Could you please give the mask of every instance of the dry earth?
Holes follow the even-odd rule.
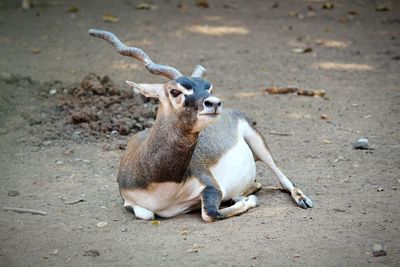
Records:
[[[35,5],[25,13],[19,7],[19,1],[4,1],[0,2],[0,95],[0,204],[0,266],[250,266],[400,266],[400,217],[399,213],[400,189],[400,78],[400,7],[398,1],[333,1],[333,9],[322,9],[322,1],[210,1],[210,8],[197,7],[194,1],[152,1],[157,10],[139,10],[135,8],[140,2],[131,0],[111,1],[34,1]],[[199,211],[169,219],[160,219],[160,224],[137,220],[122,208],[116,182],[116,173],[120,155],[119,142],[126,142],[127,137],[116,135],[101,135],[97,138],[66,130],[63,116],[52,118],[55,101],[63,91],[59,89],[53,97],[47,94],[51,89],[72,86],[92,72],[100,76],[109,75],[119,88],[128,89],[124,84],[125,79],[141,82],[157,82],[163,80],[147,73],[138,62],[121,56],[103,41],[88,37],[88,28],[99,28],[113,31],[129,44],[141,47],[158,62],[172,65],[189,74],[199,62],[209,70],[207,78],[214,84],[215,94],[222,98],[226,107],[241,109],[257,122],[257,126],[264,134],[279,165],[315,202],[315,208],[304,210],[297,207],[288,194],[266,188],[277,184],[276,178],[263,165],[258,165],[258,179],[266,186],[258,194],[260,206],[238,217],[210,224],[203,223]],[[327,99],[295,95],[269,95],[262,90],[271,86],[292,86],[308,89],[324,89]],[[4,211],[3,207],[31,208],[48,212],[45,216]],[[352,143],[360,137],[368,137],[372,150],[353,150]],[[374,244],[381,244],[388,255],[379,257],[371,255]],[[117,23],[105,23],[101,17],[108,12],[120,19]],[[294,53],[292,48],[313,48],[309,53]],[[98,222],[108,222],[105,227],[97,227]],[[277,132],[290,134],[280,137]]]

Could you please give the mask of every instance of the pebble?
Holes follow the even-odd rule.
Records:
[[[386,256],[387,254],[383,247],[381,246],[383,245],[375,244],[374,244],[373,248],[372,253],[374,257]]]
[[[97,227],[102,228],[108,225],[108,223],[104,221],[100,221],[102,222],[97,223]]]
[[[123,227],[122,229],[121,227],[121,232],[127,232],[128,231],[127,227]]]
[[[57,90],[56,89],[52,89],[49,91],[49,95],[52,96],[56,94],[57,92]]]
[[[63,152],[63,154],[67,156],[73,154],[74,151],[69,149],[65,149]]]
[[[355,149],[364,150],[369,149],[369,142],[367,138],[360,138],[353,144],[353,148]]]
[[[58,254],[59,250],[57,249],[54,250],[49,254],[52,255],[56,256]]]
[[[378,188],[377,191],[380,192],[384,191],[384,188]]]
[[[116,136],[119,135],[119,132],[115,130],[112,130],[111,133],[112,136]]]
[[[19,191],[15,190],[11,190],[9,191],[8,192],[8,196],[14,197],[19,195]]]

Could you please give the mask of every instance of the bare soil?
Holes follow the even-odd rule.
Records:
[[[396,1],[332,1],[333,7],[318,1],[209,1],[209,8],[197,7],[194,1],[152,1],[157,9],[135,9],[141,1],[33,1],[35,5],[27,11],[21,10],[19,1],[0,2],[0,180],[0,266],[267,266],[400,266],[400,78],[400,4]],[[207,79],[213,83],[215,94],[222,98],[225,107],[240,109],[251,117],[265,137],[279,166],[316,203],[313,209],[304,210],[296,206],[288,194],[272,189],[278,181],[263,164],[258,165],[258,179],[265,187],[257,193],[261,205],[238,217],[209,224],[202,222],[199,211],[153,222],[137,220],[123,208],[116,181],[118,163],[126,142],[136,131],[150,126],[157,104],[134,96],[124,84],[125,80],[151,83],[165,80],[149,74],[140,63],[120,55],[108,44],[87,34],[89,28],[109,29],[130,45],[141,47],[157,62],[172,65],[188,75],[198,63],[208,69]],[[264,90],[273,86],[325,91],[325,97],[312,97],[292,94],[269,94]],[[48,215],[36,215],[3,210],[3,206],[44,210]],[[371,150],[354,150],[352,144],[360,137],[368,137]],[[100,78],[91,78],[99,87],[85,87],[80,82],[91,72]],[[375,243],[382,245],[387,254],[376,258],[372,252]],[[107,23],[101,19],[107,13],[119,18],[118,23]]]

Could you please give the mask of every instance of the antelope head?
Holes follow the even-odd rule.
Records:
[[[199,132],[217,119],[222,110],[221,100],[212,95],[212,84],[203,78],[207,70],[198,64],[190,76],[184,76],[176,69],[172,67],[158,64],[152,61],[148,55],[138,48],[132,47],[128,47],[119,40],[113,33],[100,30],[91,29],[88,33],[92,36],[100,38],[105,40],[114,46],[120,54],[132,57],[142,62],[150,73],[168,78],[168,82],[160,84],[137,83],[130,81],[126,81],[129,86],[133,87],[134,91],[148,97],[159,99],[161,104],[157,117],[170,118],[178,119],[188,129],[193,133]]]

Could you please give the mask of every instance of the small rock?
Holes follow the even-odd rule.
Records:
[[[104,221],[100,221],[102,222],[97,223],[97,227],[102,228],[108,225],[108,223]]]
[[[311,47],[307,47],[305,48],[293,48],[292,51],[293,53],[302,54],[310,52],[312,52],[312,48]]]
[[[353,144],[353,148],[359,150],[365,150],[369,149],[369,142],[367,138],[360,138]]]
[[[114,130],[112,130],[111,133],[112,136],[116,136],[120,133],[118,131]]]
[[[102,147],[103,151],[111,151],[112,149],[111,145],[110,144],[106,144]]]
[[[123,227],[122,229],[121,227],[121,232],[127,232],[128,231],[127,227]]]
[[[53,89],[55,88],[51,89],[49,92],[49,95],[52,96],[56,94],[57,93],[57,89]]]
[[[330,2],[327,2],[323,4],[321,8],[324,9],[333,9],[334,8],[334,4]]]
[[[209,6],[208,0],[196,0],[196,5],[199,7],[204,8],[208,8]]]
[[[73,123],[78,124],[85,122],[87,123],[92,121],[96,120],[96,116],[90,113],[83,111],[77,111],[79,112],[74,112],[71,117]]]
[[[31,50],[32,54],[39,54],[40,53],[40,49],[38,48],[32,48]]]
[[[195,248],[190,248],[186,250],[186,252],[191,253],[195,253],[199,252],[199,249]]]
[[[19,195],[19,191],[15,190],[11,190],[9,191],[8,192],[8,196],[14,197]]]
[[[56,256],[58,254],[59,250],[57,249],[54,250],[49,254],[52,255]]]
[[[325,139],[321,141],[323,142],[322,143],[326,144],[330,144],[333,142],[331,140]]]
[[[73,154],[73,150],[67,149],[66,148],[63,152],[63,154],[67,156]]]
[[[392,189],[393,190],[397,190],[397,187],[393,186]]]
[[[380,192],[384,191],[384,188],[378,188],[377,191]]]
[[[119,143],[118,145],[118,149],[123,150],[125,150],[127,146],[127,144],[125,143]]]
[[[329,116],[326,114],[321,114],[320,117],[321,119],[325,120],[329,119]]]
[[[55,163],[57,164],[55,165],[62,165],[65,163],[63,161],[59,160],[58,159]]]
[[[387,254],[383,247],[382,246],[378,244],[374,244],[373,248],[372,253],[374,257],[386,256]]]

